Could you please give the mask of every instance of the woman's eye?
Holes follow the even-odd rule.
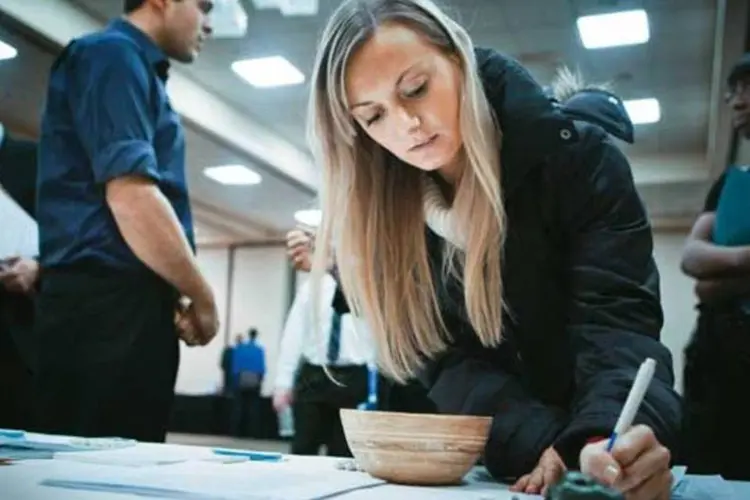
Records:
[[[374,115],[373,115],[364,119],[366,125],[369,126],[376,122],[379,118],[380,120],[381,114],[379,113]]]
[[[417,87],[409,90],[405,93],[406,97],[413,98],[422,96],[426,91],[427,89],[427,83],[425,82]]]

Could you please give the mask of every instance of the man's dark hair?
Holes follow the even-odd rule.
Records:
[[[136,10],[145,4],[146,0],[124,0],[124,13],[128,14]]]
[[[258,330],[255,328],[251,328],[250,330],[249,328],[248,335],[250,340],[256,340],[256,339],[258,335]]]

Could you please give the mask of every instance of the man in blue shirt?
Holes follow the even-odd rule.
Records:
[[[266,372],[265,355],[264,349],[257,343],[258,331],[252,327],[248,332],[248,341],[239,337],[237,343],[232,350],[231,359],[232,386],[233,402],[231,429],[234,434],[239,437],[244,437],[246,434],[245,430],[249,430],[249,437],[261,437],[260,420],[261,409],[260,404],[262,383]]]
[[[118,436],[147,441],[164,441],[169,418],[178,363],[178,335],[190,345],[205,345],[215,336],[218,326],[214,294],[198,267],[194,254],[193,228],[185,174],[185,143],[181,121],[170,105],[165,86],[171,59],[186,63],[193,61],[211,30],[207,16],[213,5],[211,0],[125,0],[125,17],[113,21],[102,31],[77,39],[67,46],[52,67],[40,139],[37,210],[40,239],[41,288],[38,298],[36,329],[39,343],[37,385],[38,427],[39,431],[84,436]]]

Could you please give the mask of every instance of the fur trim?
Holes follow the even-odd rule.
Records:
[[[573,71],[566,66],[561,66],[557,71],[550,85],[551,90],[554,97],[558,102],[563,103],[579,92],[586,90],[600,90],[612,92],[611,84],[597,84],[587,83],[580,71]]]

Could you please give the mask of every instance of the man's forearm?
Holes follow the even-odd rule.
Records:
[[[697,279],[712,279],[736,276],[738,272],[750,274],[750,247],[746,246],[736,247],[724,247],[700,240],[693,240],[686,246],[682,261],[682,269],[684,273]]]
[[[174,286],[183,295],[194,301],[213,302],[213,295],[210,286],[200,272],[195,258],[182,228],[170,204],[156,186],[144,180],[136,179],[119,179],[110,182],[107,186],[107,200],[123,238],[137,257],[152,270]]]

